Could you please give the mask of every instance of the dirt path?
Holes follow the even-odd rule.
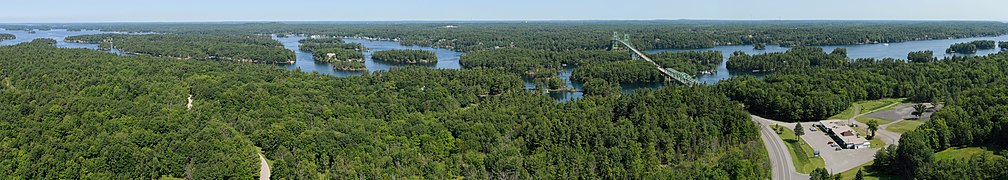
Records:
[[[193,95],[189,94],[187,100],[188,101],[187,104],[187,110],[191,110],[193,101],[192,96]]]
[[[258,153],[261,167],[260,168],[260,175],[259,179],[262,180],[269,180],[271,175],[270,170],[270,168],[267,162],[267,161],[261,153]]]

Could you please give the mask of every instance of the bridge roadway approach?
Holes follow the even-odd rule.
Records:
[[[619,33],[614,32],[612,40],[613,40],[613,44],[612,49],[617,50],[624,47],[630,50],[634,59],[643,59],[649,62],[655,66],[661,73],[667,77],[677,81],[685,85],[690,86],[700,84],[700,82],[688,74],[669,68],[664,68],[629,43],[629,35],[624,34],[624,37],[621,39],[618,34]]]

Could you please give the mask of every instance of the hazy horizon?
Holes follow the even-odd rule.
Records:
[[[456,0],[422,1],[395,0],[376,2],[346,2],[315,0],[296,0],[280,2],[261,0],[240,1],[236,0],[204,1],[188,0],[145,2],[122,0],[89,1],[47,0],[12,0],[13,8],[0,12],[0,23],[61,23],[152,22],[352,22],[369,21],[573,21],[596,20],[844,20],[955,21],[1007,21],[1008,14],[998,13],[1001,7],[1008,7],[1008,1],[985,0],[952,1],[930,0],[919,1],[907,0],[879,1],[857,0],[842,2],[815,2],[798,0],[760,1],[716,0],[700,2],[671,2],[656,0],[642,0],[631,3],[621,3],[597,0],[575,1],[551,1],[519,0],[503,2],[483,2]]]

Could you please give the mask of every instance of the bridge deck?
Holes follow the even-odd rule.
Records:
[[[701,83],[695,79],[691,76],[686,73],[681,72],[673,69],[664,68],[648,57],[640,51],[626,42],[622,40],[616,40],[628,48],[634,53],[638,56],[647,61],[655,65],[658,70],[668,77],[672,78],[686,85],[691,86]]]

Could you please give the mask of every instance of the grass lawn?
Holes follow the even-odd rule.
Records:
[[[785,143],[792,157],[792,160],[796,169],[799,173],[808,174],[812,172],[815,168],[825,167],[824,160],[820,157],[813,157],[814,150],[806,143],[800,138],[796,136],[791,128],[783,128],[784,130],[780,131],[780,136]]]
[[[855,106],[860,107],[860,112],[858,113],[865,114],[871,112],[871,111],[878,110],[884,107],[902,102],[906,98],[898,98],[900,99],[892,98],[885,98],[887,99],[872,100],[855,102],[853,105],[839,114],[830,117],[827,119],[848,119],[856,115],[854,112]],[[885,109],[892,109],[892,107],[888,107],[890,108]]]
[[[877,180],[900,179],[900,178],[888,175],[881,174],[877,172],[871,170],[870,167],[873,163],[873,161],[869,161],[868,163],[862,165],[841,173],[840,173],[844,180],[851,180],[855,179],[858,170],[864,168],[865,176],[865,180]]]
[[[875,119],[878,123],[879,126],[884,125],[893,122],[893,120],[890,120],[877,118],[862,116],[860,117],[855,118],[856,121],[862,123],[867,124],[868,121],[872,119]]]
[[[869,141],[871,145],[870,148],[881,148],[885,146],[885,142],[883,141],[879,138],[874,138],[874,137],[870,140]],[[867,131],[867,129],[863,129],[862,127],[851,127],[860,134],[867,137],[871,135],[870,132]]]
[[[899,122],[898,122],[887,127],[886,129],[893,132],[902,134],[908,131],[913,130],[922,125],[925,121],[919,120],[904,120]]]
[[[852,106],[850,107],[839,114],[832,116],[826,119],[848,119],[854,116],[854,107]]]
[[[1005,151],[1002,149],[993,148],[985,147],[972,147],[964,148],[954,147],[935,153],[934,156],[935,160],[942,160],[961,159],[965,159],[970,157],[974,155],[980,154],[984,152],[990,152],[996,155],[998,151]]]
[[[876,100],[862,101],[856,102],[855,105],[861,107],[860,113],[866,113],[871,112],[875,110],[879,110],[883,108],[892,104],[896,104],[901,102],[905,100],[905,98],[898,98],[900,99],[892,98],[888,98],[884,99]],[[885,108],[888,109],[892,109],[892,107],[888,107],[890,108]]]

